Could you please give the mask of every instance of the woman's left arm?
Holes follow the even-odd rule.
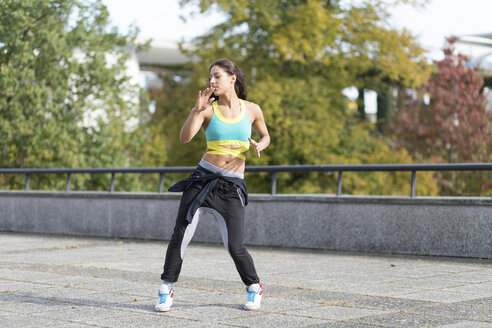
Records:
[[[261,157],[260,152],[267,148],[270,143],[270,137],[268,131],[261,109],[258,105],[254,104],[253,108],[254,119],[252,124],[253,128],[257,131],[260,137],[259,141],[257,142],[250,138],[249,140],[255,151],[258,157]]]

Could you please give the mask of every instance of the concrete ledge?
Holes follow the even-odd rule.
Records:
[[[492,258],[492,198],[371,197],[316,195],[251,195],[246,210],[245,243],[253,245],[293,247],[387,253]],[[114,237],[144,238],[168,240],[171,236],[180,198],[180,194],[82,192],[0,191],[0,231],[32,232]],[[201,222],[193,240],[205,242],[221,242],[220,232],[212,217]]]

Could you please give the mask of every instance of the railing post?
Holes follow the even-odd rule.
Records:
[[[342,189],[342,183],[343,175],[343,171],[339,171],[338,173],[337,190],[336,197],[337,195],[337,197],[341,195]]]
[[[66,188],[66,192],[70,192],[71,182],[71,173],[67,173],[67,179]]]
[[[114,186],[115,172],[112,172],[111,175],[110,189],[110,193],[114,192]]]
[[[411,196],[409,197],[415,197],[416,195],[416,171],[414,170],[412,171],[411,184]]]
[[[276,172],[272,172],[271,181],[271,195],[275,195],[276,193],[276,185],[277,181],[276,176]]]
[[[25,190],[28,191],[29,191],[30,187],[30,174],[26,174],[25,185]]]
[[[158,193],[162,193],[163,191],[164,178],[164,174],[162,171],[159,175],[159,186]]]

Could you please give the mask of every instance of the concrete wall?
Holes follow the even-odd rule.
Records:
[[[370,197],[337,197],[322,195],[250,195],[250,203],[246,209],[246,222],[245,243],[252,245],[275,246],[386,253],[492,258],[492,198],[420,198]],[[10,192],[4,191],[0,193],[0,231],[32,232],[97,236],[159,239],[168,240],[171,236],[180,196],[179,194],[115,193]],[[212,217],[201,221],[193,240],[205,242],[221,242],[220,232]]]

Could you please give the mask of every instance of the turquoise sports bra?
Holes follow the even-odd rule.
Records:
[[[241,154],[249,149],[250,145],[248,138],[251,137],[251,123],[246,113],[245,105],[243,100],[239,99],[241,107],[241,111],[240,115],[232,119],[225,118],[220,112],[217,101],[212,102],[213,114],[212,118],[205,131],[208,149],[207,154],[211,154],[232,155],[245,160],[245,156]],[[233,149],[222,147],[226,145],[236,145],[241,148]]]

